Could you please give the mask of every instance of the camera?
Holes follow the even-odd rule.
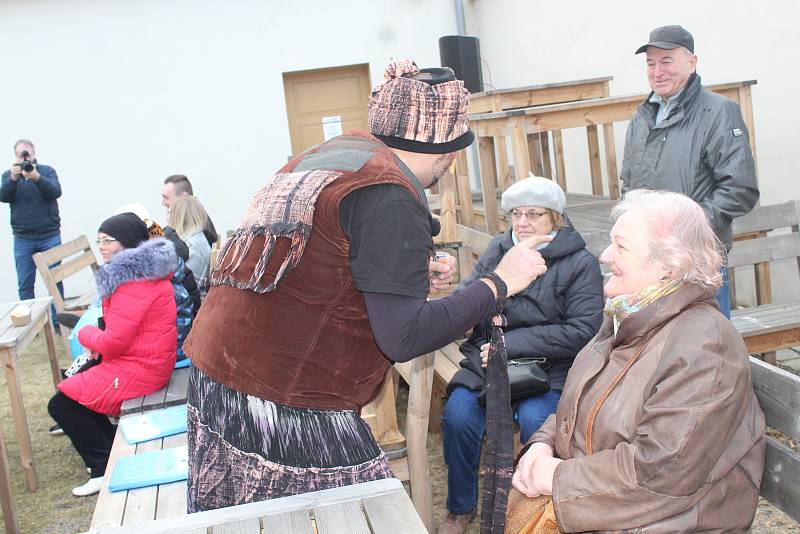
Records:
[[[20,164],[22,171],[29,173],[34,171],[35,167],[32,161],[29,160],[30,155],[28,151],[22,151],[20,154],[23,160]]]

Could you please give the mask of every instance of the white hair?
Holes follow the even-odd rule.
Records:
[[[722,283],[721,267],[723,263],[724,248],[712,229],[701,206],[685,195],[673,192],[640,189],[626,193],[618,204],[612,210],[611,217],[614,222],[625,213],[637,213],[645,222],[650,244],[650,259],[660,261],[670,273],[672,278],[706,287],[718,288]]]

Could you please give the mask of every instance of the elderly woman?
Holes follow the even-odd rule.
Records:
[[[639,190],[628,193],[614,209],[611,243],[599,259],[610,267],[611,277],[605,287],[607,316],[597,336],[578,355],[569,373],[556,413],[533,435],[513,477],[513,486],[527,496],[550,495],[560,531],[722,532],[745,531],[752,522],[756,508],[764,458],[764,418],[752,389],[748,356],[740,335],[718,309],[714,295],[721,282],[718,244],[700,205],[678,193]]]
[[[79,341],[99,363],[62,381],[48,405],[48,412],[68,436],[90,472],[91,480],[71,490],[74,496],[87,496],[98,492],[101,486],[116,428],[107,417],[119,415],[122,401],[157,391],[167,384],[175,364],[176,354],[176,307],[170,280],[178,265],[174,245],[163,238],[150,241],[146,225],[134,213],[122,213],[109,218],[100,225],[97,236],[97,245],[105,263],[96,274],[97,295],[102,299],[104,329],[88,325],[79,330]]]
[[[502,195],[502,208],[511,215],[511,229],[493,239],[477,263],[471,276],[462,282],[461,288],[495,269],[506,253],[518,242],[534,235],[551,235],[553,240],[538,249],[546,262],[547,272],[507,302],[504,311],[508,325],[504,332],[509,361],[533,357],[547,359],[542,365],[549,375],[550,391],[520,400],[514,407],[523,444],[550,414],[554,412],[568,371],[577,353],[596,333],[602,321],[602,279],[597,259],[586,249],[584,240],[564,217],[565,195],[559,186],[550,179],[531,176],[512,185]],[[448,469],[448,516],[438,530],[441,534],[463,532],[475,512],[478,489],[478,469],[487,413],[479,400],[486,381],[480,352],[488,350],[488,324],[479,324],[461,348],[464,357],[459,370],[448,385],[449,395],[443,417],[444,454]]]

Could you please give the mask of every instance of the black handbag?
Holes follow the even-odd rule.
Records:
[[[518,358],[507,362],[511,399],[512,404],[533,396],[547,393],[550,389],[549,376],[544,366],[547,366],[547,359],[541,358]]]
[[[527,398],[550,391],[549,376],[546,370],[550,365],[544,357],[531,357],[529,358],[519,358],[507,361],[507,367],[512,405]],[[478,397],[478,402],[481,406],[485,406],[486,391],[485,386]]]

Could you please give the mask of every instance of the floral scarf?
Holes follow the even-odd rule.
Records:
[[[631,315],[640,311],[657,300],[678,290],[683,284],[682,280],[665,280],[649,286],[633,294],[621,295],[608,299],[603,312],[614,319],[614,328],[615,334],[621,322]]]

